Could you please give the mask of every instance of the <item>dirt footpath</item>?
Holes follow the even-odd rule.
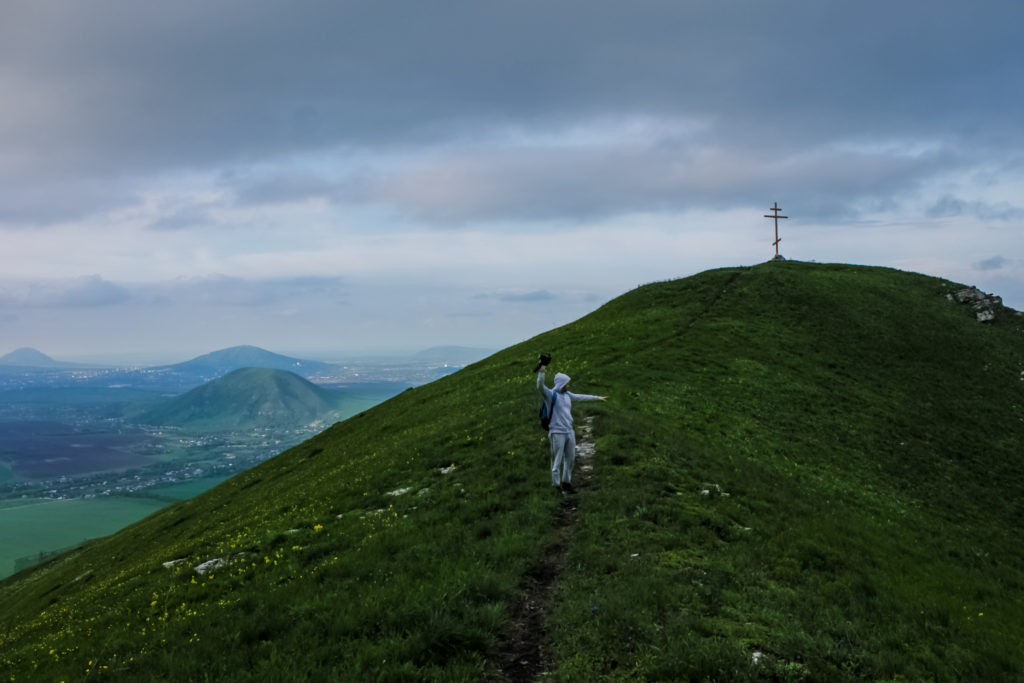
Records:
[[[505,683],[523,683],[536,681],[547,674],[550,668],[550,656],[547,651],[548,639],[547,625],[553,605],[554,587],[563,569],[570,539],[574,533],[578,512],[578,494],[562,494],[561,504],[555,518],[551,541],[536,564],[527,571],[520,586],[520,594],[513,608],[509,623],[500,638],[494,659],[500,674],[496,680]],[[576,457],[573,473],[573,485],[579,490],[587,487],[593,468],[594,445],[592,438],[592,417],[587,417],[578,425]]]

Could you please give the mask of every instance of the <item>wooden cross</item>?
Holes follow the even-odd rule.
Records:
[[[778,234],[778,219],[786,219],[789,217],[777,215],[781,209],[777,206],[777,202],[773,202],[774,206],[768,209],[773,212],[773,215],[764,215],[765,218],[773,218],[775,227],[775,240],[773,244],[775,247],[775,257],[779,258],[778,244],[782,241]]]

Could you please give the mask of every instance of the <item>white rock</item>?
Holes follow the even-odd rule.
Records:
[[[226,560],[222,558],[214,558],[194,567],[196,573],[203,575],[214,570],[222,567],[227,564]]]

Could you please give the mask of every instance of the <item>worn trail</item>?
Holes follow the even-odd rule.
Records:
[[[523,683],[537,681],[550,670],[551,662],[548,650],[548,624],[553,604],[554,588],[564,565],[569,543],[575,529],[578,513],[578,494],[563,495],[556,519],[551,542],[544,550],[538,562],[526,573],[520,586],[520,593],[505,631],[500,638],[495,659],[500,675],[497,680],[503,683]],[[588,484],[593,465],[592,416],[581,421],[578,434],[576,462],[573,475],[573,484],[579,490]]]

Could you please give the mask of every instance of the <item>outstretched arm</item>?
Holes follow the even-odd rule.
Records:
[[[604,401],[608,398],[605,396],[591,395],[570,393],[570,398],[574,401]]]
[[[537,375],[536,385],[538,391],[546,401],[551,390],[546,387],[544,383],[546,378],[546,366],[541,365]]]

